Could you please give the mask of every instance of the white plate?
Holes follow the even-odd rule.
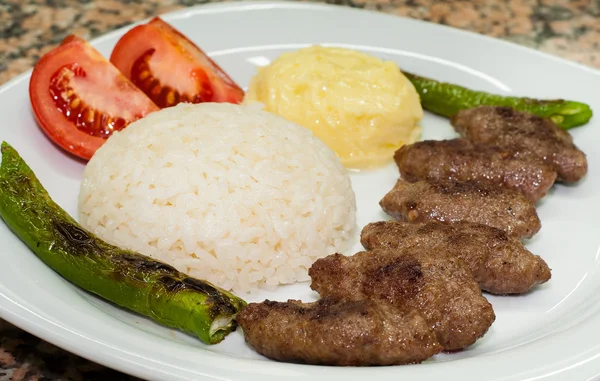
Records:
[[[523,297],[490,297],[498,318],[486,336],[465,352],[440,355],[422,365],[372,368],[332,368],[279,363],[266,360],[247,347],[238,331],[218,345],[208,347],[188,336],[158,326],[145,319],[116,308],[70,285],[41,262],[0,223],[0,315],[5,319],[46,340],[89,359],[140,377],[159,380],[255,380],[272,381],[285,379],[342,380],[386,379],[421,380],[440,379],[481,381],[538,380],[594,380],[600,375],[600,299],[596,296],[600,287],[599,256],[600,176],[600,121],[594,120],[589,125],[572,131],[577,144],[588,154],[590,171],[586,179],[574,186],[555,186],[550,195],[541,202],[538,210],[544,228],[527,246],[535,253],[542,255],[553,269],[552,281]],[[341,7],[290,3],[241,3],[204,6],[169,14],[165,18],[214,57],[238,83],[246,85],[257,67],[285,52],[318,42],[356,48],[396,62],[405,70],[493,92],[545,98],[561,97],[589,102],[595,111],[600,111],[600,76],[597,71],[500,41],[427,23]],[[27,92],[29,73],[14,79],[0,90],[1,117],[0,138],[11,143],[31,166],[54,199],[70,213],[76,216],[76,201],[83,164],[68,157],[48,141],[32,119]],[[392,165],[375,173],[352,175],[358,201],[360,226],[383,217],[377,202],[399,176]],[[428,114],[423,121],[425,139],[454,136],[447,121]],[[292,297],[313,298],[306,283],[251,298],[258,301],[266,297],[282,300]],[[93,42],[106,57],[124,29]]]

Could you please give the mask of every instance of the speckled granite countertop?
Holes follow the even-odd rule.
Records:
[[[595,67],[600,67],[600,0],[477,0],[465,1],[443,0],[332,0],[335,4],[364,8],[445,24],[501,38]],[[207,1],[181,0],[0,0],[0,84],[31,67],[40,56],[58,44],[66,34],[75,33],[87,39],[95,37],[138,20]],[[40,380],[132,380],[136,379],[87,361],[53,346],[5,322],[0,319],[0,381]]]
[[[388,13],[441,23],[501,38],[596,67],[600,67],[600,0],[474,0],[466,1],[444,0],[329,0],[328,2],[343,5],[378,10]],[[189,0],[0,0],[0,84],[31,67],[41,55],[56,46],[66,34],[75,33],[87,39],[95,37],[138,20],[184,7],[209,2]]]

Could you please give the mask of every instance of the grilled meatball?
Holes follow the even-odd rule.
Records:
[[[495,315],[491,305],[483,296],[468,267],[459,259],[445,256],[430,250],[420,250],[416,248],[409,250],[396,250],[385,248],[380,248],[367,252],[361,252],[349,257],[336,254],[317,260],[308,271],[312,280],[311,287],[323,297],[343,298],[351,300],[376,300],[385,301],[402,310],[414,309],[422,313],[433,328],[439,342],[446,351],[458,350],[469,346],[485,334],[495,319]]]
[[[383,247],[396,248],[407,250],[416,246],[420,250],[428,250],[459,258],[467,264],[482,290],[495,294],[512,294],[525,293],[537,285],[548,281],[551,276],[550,269],[543,259],[527,250],[519,239],[507,235],[504,231],[484,225],[465,222],[446,224],[435,221],[424,223],[412,223],[396,221],[370,223],[361,232],[361,243],[368,250]]]
[[[557,171],[558,175],[557,180],[567,183],[576,182],[587,174],[587,162],[586,155],[574,145],[571,135],[560,128],[550,120],[531,114],[515,110],[509,107],[499,107],[483,106],[460,111],[452,118],[451,122],[455,130],[465,138],[474,143],[522,151],[529,150]]]
[[[542,198],[553,184],[557,176],[556,171],[534,155],[526,155],[522,152],[512,151],[497,147],[475,145],[464,139],[454,139],[437,141],[424,141],[404,146],[396,152],[394,158],[403,178],[408,181],[429,180],[435,181],[442,180],[489,182],[498,185],[518,190],[534,201]]]
[[[434,182],[419,181],[412,184],[400,179],[395,186],[379,203],[385,212],[396,219],[411,222],[424,222],[434,220],[446,223],[452,223],[463,221],[483,224],[503,230],[509,235],[519,237],[532,237],[541,227],[541,223],[537,215],[533,202],[517,191],[506,188],[490,186],[479,183],[444,181]]]
[[[414,310],[400,310],[387,303],[367,300],[347,301],[328,299],[321,299],[314,303],[303,303],[299,301],[251,303],[238,314],[237,320],[243,329],[246,341],[264,356],[281,361],[314,364],[346,366],[386,365],[395,365],[421,362],[442,350],[432,329],[421,314]]]

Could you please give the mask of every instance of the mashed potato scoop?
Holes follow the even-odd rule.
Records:
[[[420,133],[418,123],[423,116],[419,96],[411,82],[400,72],[396,63],[383,61],[375,57],[349,49],[315,46],[283,54],[269,65],[260,69],[251,82],[244,101],[264,103],[266,110],[310,129],[336,153],[345,167],[361,169],[379,166],[390,161],[395,151],[403,145],[416,141]]]

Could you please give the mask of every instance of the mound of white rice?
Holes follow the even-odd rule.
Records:
[[[238,292],[247,292],[259,288],[308,280],[307,270],[316,259],[345,249],[355,227],[355,198],[348,175],[335,154],[307,129],[254,107],[225,104],[181,104],[149,115],[110,137],[89,162],[85,170],[79,197],[79,217],[82,225],[110,243],[136,251],[167,262],[190,275]]]

